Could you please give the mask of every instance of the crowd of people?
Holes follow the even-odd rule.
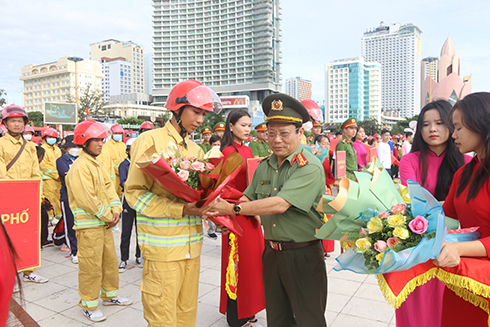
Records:
[[[346,120],[338,134],[323,133],[318,117],[318,107],[311,101],[300,101],[281,93],[268,95],[262,102],[266,122],[256,126],[257,137],[251,139],[251,118],[247,111],[235,109],[228,113],[226,121],[200,128],[203,139],[199,145],[188,137],[202,126],[207,112],[221,112],[221,103],[216,93],[198,81],[186,80],[172,87],[165,106],[174,116],[161,128],[155,128],[149,121],[141,125],[139,136],[123,142],[124,129],[116,124],[109,128],[90,119],[79,123],[72,134],[60,140],[56,130],[48,128],[43,131],[41,146],[31,142],[33,132],[25,109],[11,104],[2,110],[2,123],[7,130],[0,139],[0,180],[37,179],[42,181],[43,195],[41,205],[41,247],[64,244],[61,248],[70,252],[70,260],[79,267],[79,304],[84,315],[93,322],[107,319],[98,307],[100,297],[104,305],[131,306],[132,300],[119,296],[119,277],[128,267],[131,234],[134,226],[137,237],[135,263],[143,269],[140,289],[144,315],[149,326],[195,326],[196,320],[201,250],[203,238],[203,219],[214,216],[234,215],[243,232],[240,236],[223,225],[208,222],[207,236],[215,238],[218,231],[222,233],[221,288],[219,309],[231,327],[261,326],[255,314],[266,308],[268,326],[326,326],[327,290],[328,286],[325,258],[334,248],[333,242],[315,239],[316,232],[329,218],[315,209],[324,194],[332,195],[340,180],[336,167],[340,152],[345,152],[345,177],[356,181],[356,172],[368,168],[371,154],[375,156],[390,175],[406,186],[409,179],[421,184],[443,204],[446,215],[459,220],[462,228],[480,226],[481,240],[461,243],[445,243],[440,255],[434,262],[437,266],[453,267],[458,265],[462,256],[480,258],[469,273],[477,281],[479,276],[478,264],[490,256],[490,213],[484,201],[488,196],[490,167],[484,156],[490,149],[490,93],[472,93],[452,106],[445,100],[430,102],[421,110],[415,130],[407,129],[404,135],[391,135],[388,129],[369,137],[353,117]],[[136,164],[150,150],[159,153],[171,142],[176,145],[182,156],[201,158],[218,146],[226,161],[233,152],[239,154],[245,162],[229,186],[243,194],[239,201],[229,201],[219,198],[203,207],[179,198],[158,184]],[[488,313],[459,296],[439,281],[433,280],[414,291],[396,312],[396,326],[483,326],[488,322]],[[4,290],[0,299],[0,320],[5,318],[5,304],[22,282],[45,283],[49,280],[31,270],[16,273],[14,249],[3,224],[0,233],[0,289]],[[64,237],[48,239],[48,223],[58,220],[64,224]],[[262,158],[249,183],[247,174],[247,159]],[[113,232],[121,219],[120,259],[116,255]]]

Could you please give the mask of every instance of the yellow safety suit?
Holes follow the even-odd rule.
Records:
[[[137,162],[149,160],[142,155],[154,145],[155,152],[159,153],[169,142],[173,142],[179,149],[182,156],[202,158],[204,154],[201,148],[191,140],[186,140],[187,149],[184,145],[184,141],[171,123],[167,122],[164,128],[148,131],[140,135],[131,147],[132,158],[128,176],[125,186],[125,195],[128,202],[137,212],[138,235],[138,241],[144,261],[143,279],[140,287],[145,318],[151,327],[162,326],[179,326],[186,327],[195,325],[197,309],[197,301],[200,265],[200,256],[203,239],[201,217],[191,216],[183,216],[184,201],[169,193],[157,184],[137,166]]]
[[[124,142],[116,141],[111,138],[111,139],[106,142],[104,146],[110,150],[112,163],[114,168],[115,178],[115,182],[116,182],[115,186],[116,192],[121,199],[122,193],[122,189],[120,185],[119,172],[119,164],[127,158],[126,149]]]
[[[6,167],[19,151],[22,145],[23,141],[22,137],[18,140],[13,137],[8,133],[0,138],[0,179],[41,179],[41,176],[39,166],[39,162],[37,156],[36,147],[30,144],[33,142],[26,141],[27,143],[22,153],[18,159],[7,172]],[[23,272],[28,275],[37,269],[30,269]],[[34,210],[39,210],[39,208],[35,208]]]
[[[43,192],[45,197],[50,201],[54,208],[54,216],[52,211],[49,211],[50,219],[56,218],[60,218],[62,214],[60,202],[60,197],[61,183],[59,180],[59,176],[56,165],[56,161],[62,154],[60,149],[55,145],[52,146],[44,142],[42,146],[45,150],[45,154],[43,159],[40,164],[40,168],[43,181]]]
[[[101,162],[108,173],[114,188],[115,190],[117,186],[116,173],[114,167],[112,156],[112,152],[110,148],[110,144],[109,146],[107,141],[103,146],[101,154],[97,157],[97,160]]]
[[[74,226],[78,242],[79,272],[79,294],[81,298],[79,306],[85,309],[94,310],[98,305],[99,293],[104,301],[118,295],[119,282],[118,263],[112,230],[107,228],[107,223],[112,222],[114,213],[121,213],[122,205],[115,192],[110,178],[100,161],[82,151],[70,169],[66,177],[66,181],[70,207],[74,216]]]

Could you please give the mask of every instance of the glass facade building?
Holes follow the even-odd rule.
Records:
[[[172,87],[179,82],[188,79],[195,79],[210,87],[220,95],[248,95],[251,99],[260,101],[269,94],[280,91],[280,68],[281,64],[280,49],[280,11],[279,0],[153,0],[153,95],[157,103],[163,103]]]
[[[363,57],[356,58],[337,60],[327,65],[325,71],[326,88],[325,97],[325,118],[327,123],[340,123],[351,117],[355,117],[360,121],[367,120],[373,118],[381,123],[381,65],[377,63],[364,62]]]

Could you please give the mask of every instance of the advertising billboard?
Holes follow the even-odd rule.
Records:
[[[44,113],[44,124],[77,124],[77,115],[76,104],[72,103],[60,103],[48,102],[44,104],[45,108]]]

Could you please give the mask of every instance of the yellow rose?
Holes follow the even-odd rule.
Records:
[[[378,264],[381,264],[382,258],[383,260],[384,253],[380,253],[374,257],[378,260]]]
[[[379,218],[373,217],[375,218],[371,218],[369,222],[367,224],[367,228],[370,234],[378,232],[381,232],[383,228],[383,224],[381,219]]]
[[[340,243],[341,247],[345,250],[347,250],[355,246],[355,241],[340,241]]]
[[[398,237],[400,239],[407,239],[409,237],[409,233],[407,229],[400,227],[396,227],[393,232],[393,236]]]
[[[363,253],[367,251],[371,247],[371,243],[369,239],[365,238],[361,238],[355,241],[356,248],[355,251],[359,253]]]
[[[406,223],[406,219],[405,216],[401,215],[392,215],[387,218],[388,225],[393,228],[405,226],[403,225]]]

